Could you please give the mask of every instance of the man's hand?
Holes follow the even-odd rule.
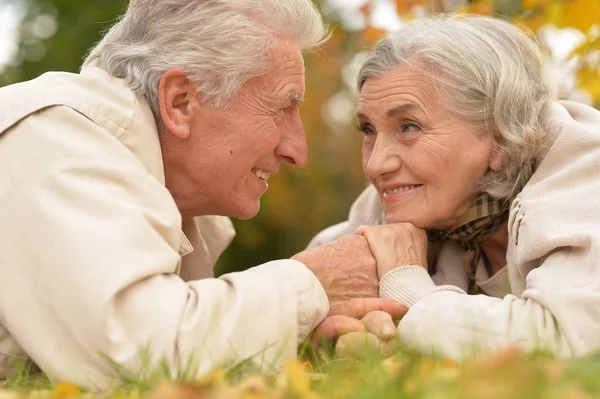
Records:
[[[402,317],[408,311],[407,307],[389,299],[371,298],[350,300],[346,306],[340,309],[340,314],[327,317],[315,330],[312,336],[312,344],[318,344],[324,341],[332,341],[337,339],[336,350],[337,355],[342,357],[359,356],[366,352],[378,351],[386,356],[395,346],[396,328],[394,320]]]
[[[364,236],[367,240],[371,250],[376,259],[377,265],[377,275],[380,280],[385,273],[400,266],[416,265],[421,266],[427,269],[427,252],[428,242],[426,232],[410,223],[396,223],[377,226],[362,226],[357,229],[355,234]]]
[[[330,303],[330,314],[340,313],[342,307],[349,301],[355,298],[378,298],[379,280],[377,276],[376,262],[366,238],[359,235],[354,235],[341,238],[335,241],[321,245],[312,249],[300,253],[291,258],[305,264],[315,275],[322,285],[326,292]]]
[[[353,299],[343,306],[337,308],[338,312],[336,314],[328,316],[315,330],[312,336],[313,343],[317,343],[324,340],[334,340],[347,333],[356,332],[376,331],[386,337],[389,337],[389,332],[395,334],[396,328],[393,320],[399,319],[408,311],[407,307],[391,299],[377,298],[361,298],[359,299]],[[376,316],[371,315],[374,311]],[[366,320],[361,320],[366,317]]]

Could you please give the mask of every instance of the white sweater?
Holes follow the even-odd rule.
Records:
[[[579,356],[600,349],[600,111],[575,102],[554,102],[543,119],[550,137],[557,137],[533,176],[511,205],[508,224],[509,242],[507,253],[507,266],[490,279],[481,262],[475,278],[486,295],[471,296],[465,293],[467,278],[462,266],[462,252],[454,242],[445,244],[439,256],[437,273],[431,278],[426,270],[417,266],[401,266],[387,273],[380,281],[380,296],[394,299],[409,306],[410,310],[398,326],[398,336],[404,343],[418,349],[459,359],[475,352],[494,350],[511,344],[524,349],[545,349],[562,356]],[[348,221],[324,230],[308,246],[313,246],[353,232],[360,224],[375,224],[382,211],[375,191],[372,186],[364,191],[353,205]]]

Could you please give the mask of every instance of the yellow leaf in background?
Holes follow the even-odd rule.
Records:
[[[395,1],[396,9],[397,13],[401,16],[408,14],[412,10],[415,5],[422,5],[424,1],[412,0],[397,0]]]
[[[558,26],[562,26],[564,22],[563,21],[564,14],[563,5],[562,1],[558,0],[554,0],[548,4],[545,10],[547,22]]]
[[[522,3],[521,8],[524,9],[531,9],[542,6],[546,6],[548,2],[548,0],[523,0]]]
[[[375,43],[384,36],[387,32],[386,30],[382,29],[375,28],[371,26],[368,26],[367,28],[362,31],[362,37],[365,42],[370,45]]]
[[[513,23],[523,26],[534,32],[543,26],[548,23],[544,15],[540,12],[535,12],[525,16],[516,17],[513,19]]]
[[[460,13],[466,13],[484,15],[491,15],[495,13],[495,8],[493,2],[488,0],[483,0],[473,3],[469,4],[468,6],[462,7],[457,10]]]
[[[360,6],[360,11],[365,17],[369,16],[371,12],[371,8],[370,3],[366,3],[366,4],[361,7]]]
[[[61,382],[56,385],[53,392],[53,399],[64,399],[69,398],[78,397],[80,393],[79,387],[71,383]]]
[[[600,50],[600,36],[592,40],[589,40],[579,46],[575,49],[573,50],[572,54],[583,55],[594,50]]]
[[[578,75],[578,86],[587,91],[588,91],[594,100],[594,101],[598,101],[600,98],[600,71],[586,67],[581,70]]]
[[[563,26],[570,26],[578,29],[586,33],[594,24],[600,24],[600,0],[567,0],[563,2],[563,18],[562,20]]]

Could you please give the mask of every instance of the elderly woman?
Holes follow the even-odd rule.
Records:
[[[360,94],[357,110],[358,129],[363,133],[363,168],[371,184],[354,202],[347,221],[321,232],[309,246],[313,246],[352,233],[365,235],[377,259],[381,295],[409,306],[409,311],[400,322],[396,333],[403,344],[458,359],[471,353],[492,350],[512,345],[525,349],[545,349],[562,356],[578,356],[600,348],[600,136],[600,112],[583,104],[555,100],[546,72],[546,62],[536,43],[518,28],[498,19],[474,16],[447,16],[413,21],[378,43],[360,70],[358,85]],[[390,232],[404,234],[404,241],[393,250],[384,245],[395,238]]]

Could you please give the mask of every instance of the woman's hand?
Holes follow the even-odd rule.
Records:
[[[425,231],[416,227],[410,223],[395,223],[376,226],[361,226],[355,232],[355,234],[364,236],[367,240],[370,248],[377,262],[377,270],[378,278],[381,279],[384,274],[400,266],[416,265],[421,266],[427,269],[427,250],[428,244],[427,235]]]

